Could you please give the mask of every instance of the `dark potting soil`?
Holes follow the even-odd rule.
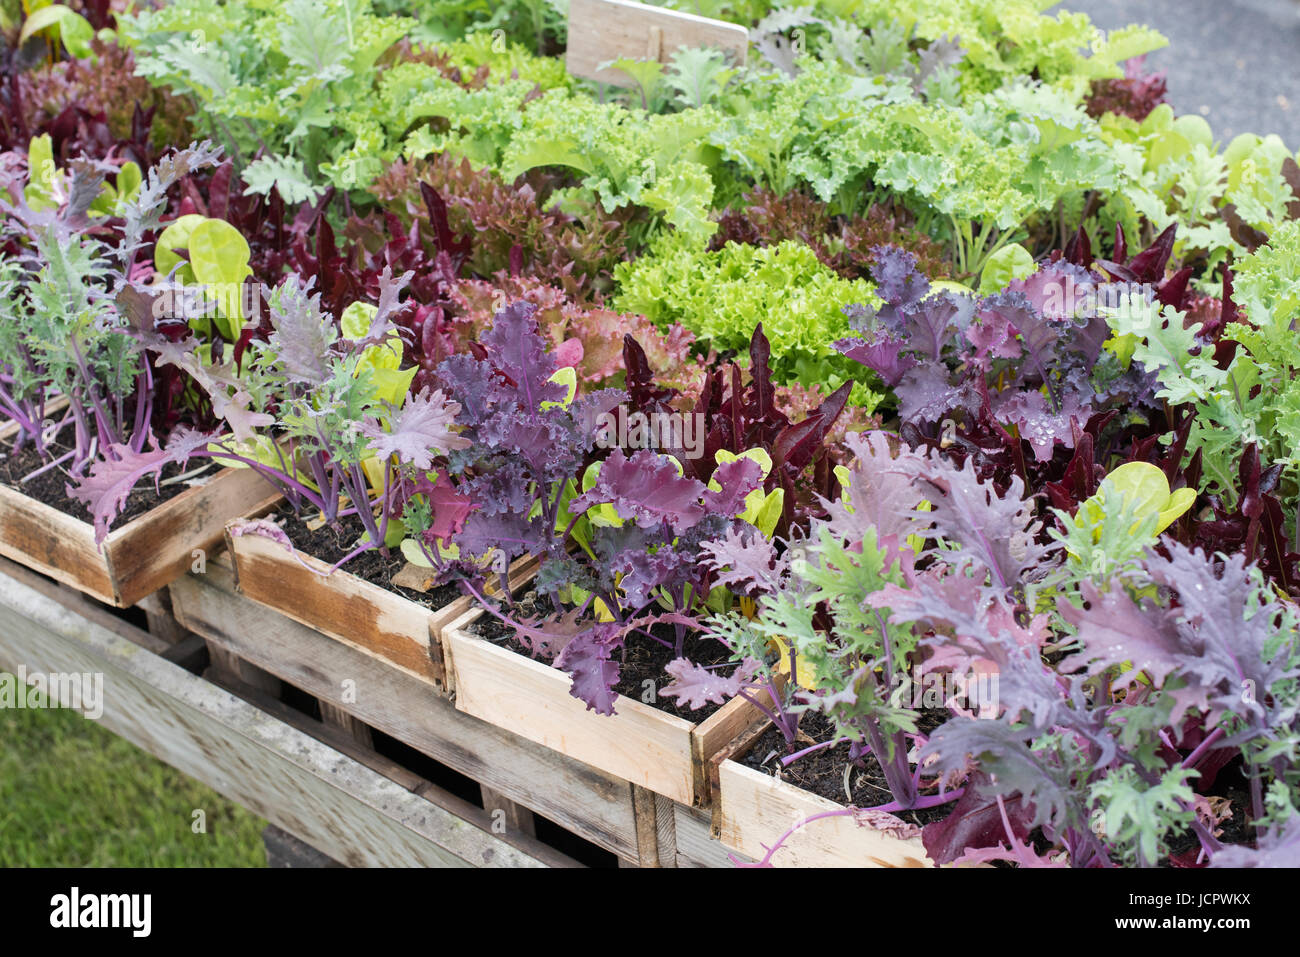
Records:
[[[71,481],[65,471],[59,467],[48,469],[25,483],[23,478],[46,464],[30,443],[25,443],[17,453],[12,453],[10,444],[5,443],[0,459],[0,482],[29,497],[52,507],[63,513],[86,522],[94,521],[90,511],[83,503],[70,497],[66,490]],[[205,464],[205,460],[192,460],[186,467],[172,462],[163,468],[157,490],[152,481],[143,481],[130,493],[120,514],[113,520],[112,527],[119,528],[128,521],[171,499],[191,487],[189,480],[169,481],[184,473],[197,471]],[[196,481],[207,479],[219,472],[219,467],[212,464],[192,477]],[[65,446],[50,445],[52,453],[55,458],[69,451]]]
[[[365,534],[364,524],[355,514],[340,520],[338,528],[325,524],[312,528],[305,522],[310,513],[300,516],[286,503],[281,503],[275,514],[296,549],[332,566],[354,550]],[[444,607],[460,595],[460,589],[453,583],[436,586],[425,592],[393,585],[391,580],[407,563],[398,549],[391,549],[387,557],[378,549],[370,549],[347,561],[340,569],[361,579],[401,595],[406,598],[434,610]]]
[[[1217,825],[1219,840],[1226,845],[1251,845],[1256,836],[1254,828],[1250,826],[1249,819],[1251,804],[1249,785],[1242,773],[1240,757],[1235,759],[1219,771],[1210,790],[1213,796],[1227,798],[1230,802],[1231,815]],[[1169,854],[1159,866],[1172,867],[1171,857],[1182,855],[1200,846],[1194,830],[1189,828],[1186,832],[1169,840]]]
[[[848,756],[850,747],[847,743],[813,752],[782,768],[778,760],[788,753],[784,737],[774,727],[770,727],[738,761],[749,767],[775,776],[796,786],[843,805],[851,804],[856,807],[872,807],[892,802],[894,798],[889,790],[882,770],[873,755],[865,758],[861,767],[851,765]],[[833,738],[835,731],[830,721],[819,712],[804,712],[800,719],[801,741],[796,744],[796,750]],[[894,813],[900,819],[919,826],[943,819],[952,811],[952,803],[935,807]],[[930,731],[942,724],[950,715],[942,709],[921,710],[917,727],[922,731]],[[847,767],[849,792],[845,789]],[[806,735],[810,740],[801,740]]]
[[[620,679],[613,689],[619,694],[650,705],[658,710],[698,723],[715,713],[721,706],[712,704],[693,710],[678,704],[677,698],[659,693],[673,680],[663,669],[677,657],[675,648],[633,633],[625,640],[620,661]],[[716,639],[695,632],[687,635],[684,645],[684,657],[703,667],[722,665],[725,672],[731,670],[729,649]],[[469,628],[472,633],[527,657],[535,657],[529,647],[517,639],[512,628],[493,615],[486,614]],[[506,613],[522,618],[551,614],[554,609],[549,598],[530,590],[517,600],[515,611]],[[650,629],[651,634],[670,643],[675,642],[675,631],[671,626],[657,625]]]

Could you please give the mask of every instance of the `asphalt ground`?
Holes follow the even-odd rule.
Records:
[[[1064,9],[1087,13],[1098,27],[1107,31],[1133,23],[1149,24],[1169,38],[1169,46],[1147,56],[1146,69],[1167,72],[1168,100],[1177,112],[1203,114],[1223,145],[1239,133],[1278,134],[1292,151],[1300,150],[1300,0],[1066,0],[1048,12]]]

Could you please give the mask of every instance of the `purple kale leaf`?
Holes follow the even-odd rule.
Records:
[[[750,526],[730,527],[722,538],[701,543],[701,561],[707,564],[715,571],[714,584],[742,593],[756,591],[774,591],[781,585],[784,564],[777,555],[774,543]]]
[[[715,469],[710,484],[719,484],[719,489],[706,489],[704,496],[705,507],[710,513],[725,516],[731,516],[744,511],[746,497],[752,492],[761,488],[763,484],[762,467],[752,458],[743,457],[721,464]]]
[[[270,319],[273,331],[268,342],[276,358],[276,370],[285,373],[291,381],[313,388],[321,387],[332,375],[331,354],[339,337],[338,328],[333,318],[321,310],[320,295],[311,293],[311,281],[303,285],[291,274],[275,291],[264,287],[264,296],[270,304]]]
[[[94,522],[96,543],[102,543],[108,532],[108,527],[124,506],[129,495],[139,481],[149,475],[158,475],[166,465],[174,463],[182,465],[195,453],[206,448],[215,437],[182,427],[174,431],[166,446],[160,448],[154,440],[152,450],[136,452],[126,444],[116,443],[105,450],[103,456],[94,462],[88,474],[80,477],[75,487],[68,485],[67,494],[84,504],[91,513]]]
[[[1074,433],[1092,417],[1093,409],[1082,404],[1079,393],[1073,390],[1063,393],[1058,411],[1051,408],[1048,397],[1036,389],[1002,391],[992,403],[992,411],[999,421],[1013,424],[1017,427],[1020,437],[1029,443],[1038,462],[1043,463],[1051,460],[1057,443],[1072,449]]]
[[[512,560],[520,556],[540,551],[545,547],[547,529],[540,520],[529,519],[525,512],[513,511],[491,513],[481,509],[474,509],[465,521],[464,528],[453,538],[462,555],[473,558],[485,557],[499,548]]]
[[[904,374],[918,363],[913,356],[903,354],[909,347],[908,340],[901,336],[892,336],[882,331],[877,331],[860,338],[846,338],[835,342],[835,348],[847,357],[875,371],[889,387],[897,387]]]
[[[679,475],[673,462],[647,449],[638,450],[629,459],[619,447],[602,464],[595,486],[569,504],[574,513],[582,512],[595,505],[605,503],[613,505],[621,518],[634,520],[640,528],[655,528],[666,522],[678,535],[693,527],[705,516],[707,510],[701,500],[706,490],[702,482]]]
[[[1227,847],[1215,854],[1210,861],[1210,866],[1217,868],[1300,868],[1300,813],[1291,816],[1284,826],[1272,828],[1261,837],[1255,849],[1239,846]]]
[[[1224,741],[1236,744],[1257,736],[1273,736],[1291,723],[1282,718],[1284,702],[1268,693],[1278,682],[1300,676],[1300,670],[1289,664],[1294,659],[1295,637],[1279,642],[1279,622],[1287,620],[1285,610],[1262,586],[1258,572],[1241,554],[1211,559],[1176,542],[1166,545],[1168,557],[1152,556],[1146,565],[1153,580],[1175,591],[1178,597],[1178,644],[1174,651],[1179,661],[1178,673],[1188,681],[1190,688],[1202,690],[1213,717],[1230,713],[1243,721],[1247,727]]]
[[[1068,827],[1087,827],[1088,813],[1086,794],[1076,787],[1072,767],[1059,762],[1052,751],[1036,751],[1030,746],[1040,731],[1032,726],[1016,726],[1004,720],[951,719],[935,731],[921,750],[921,760],[935,759],[926,769],[942,773],[959,772],[965,769],[968,759],[974,759],[986,777],[968,786],[968,793],[975,792],[972,799],[1000,795],[1005,799],[1017,794],[1023,804],[1034,809],[1026,824],[1030,828],[1046,825],[1060,833]]]
[[[915,513],[910,517],[920,533],[927,534],[932,530],[959,550],[939,553],[945,561],[958,562],[968,557],[989,569],[996,587],[1008,589],[1029,576],[1048,556],[1050,549],[1038,543],[1042,526],[1034,519],[1031,503],[1021,499],[1024,486],[1019,476],[1012,476],[1005,494],[999,494],[991,481],[981,483],[971,457],[959,468],[938,455],[931,455],[920,462],[918,488],[931,504],[931,511]]]
[[[969,850],[996,847],[1004,840],[1023,840],[1030,832],[1031,814],[1019,800],[1003,801],[1001,809],[995,796],[989,796],[989,781],[986,773],[976,770],[968,777],[965,789],[946,818],[923,826],[921,835],[927,854],[937,865],[949,864]],[[1007,823],[1012,830],[1008,835]]]
[[[612,657],[621,645],[625,627],[618,623],[604,623],[591,626],[570,639],[554,662],[556,667],[568,673],[572,678],[571,695],[585,702],[589,710],[605,715],[614,715],[617,693],[613,690],[620,678],[620,664]]]
[[[378,280],[379,284],[379,292],[377,308],[366,335],[360,339],[351,341],[349,345],[353,351],[358,352],[370,346],[382,344],[388,341],[391,334],[399,331],[399,327],[393,322],[393,317],[402,312],[405,307],[404,303],[399,302],[400,295],[414,276],[414,271],[408,271],[394,279],[391,265],[386,265]]]
[[[855,456],[849,467],[847,501],[826,501],[827,526],[835,537],[854,545],[863,541],[868,529],[874,529],[877,542],[883,545],[886,541],[901,542],[914,527],[916,517],[913,513],[925,496],[916,486],[924,461],[922,456],[904,446],[894,449],[895,440],[889,433],[873,431],[862,433],[850,433],[846,438],[846,446]]]
[[[925,361],[910,368],[903,374],[895,390],[898,401],[900,419],[905,422],[931,422],[939,420],[952,410],[962,410],[973,413],[979,410],[981,398],[973,383],[964,377],[955,385],[951,382],[952,377],[944,363],[937,361]]]
[[[877,285],[876,293],[885,303],[897,307],[905,307],[920,302],[930,293],[930,281],[917,270],[917,257],[903,248],[892,245],[880,245],[871,250],[874,258],[871,274]]]
[[[707,704],[721,705],[745,690],[762,667],[761,663],[748,657],[729,675],[695,664],[684,658],[679,658],[669,663],[664,669],[674,680],[660,692],[666,696],[676,698],[679,704],[691,710],[702,708]]]
[[[619,579],[619,585],[630,608],[640,608],[648,602],[654,589],[665,586],[671,587],[683,582],[683,575],[689,575],[694,564],[693,557],[687,552],[666,543],[650,548],[627,542],[627,536],[617,536],[622,547],[614,550],[608,567]],[[599,544],[603,553],[614,533],[606,533]]]
[[[975,313],[975,302],[971,297],[943,291],[908,309],[906,316],[907,323],[901,331],[908,336],[910,347],[927,359],[939,360],[947,347],[964,335]]]
[[[1061,661],[1059,667],[1066,673],[1086,668],[1089,675],[1096,675],[1113,666],[1124,664],[1128,668],[1113,683],[1120,688],[1129,687],[1144,671],[1158,687],[1181,666],[1178,629],[1175,620],[1175,613],[1145,601],[1136,603],[1124,589],[1119,587],[1103,592],[1086,580],[1080,583],[1080,594],[1087,607],[1077,609],[1064,595],[1056,600],[1063,620],[1075,628],[1079,650]]]
[[[532,411],[538,410],[545,401],[562,401],[565,396],[565,387],[549,380],[558,368],[558,362],[547,348],[535,317],[538,308],[532,303],[521,301],[508,306],[497,313],[491,327],[481,340],[481,345],[488,350],[495,373],[507,380],[518,393],[518,404],[523,408]]]
[[[980,306],[981,321],[992,322],[998,319],[1004,321],[1019,334],[1024,357],[1024,370],[1021,377],[1026,381],[1046,382],[1050,379],[1055,357],[1054,348],[1062,331],[1062,327],[1043,316],[1023,292],[1009,290],[983,300]]]
[[[361,432],[371,438],[370,450],[383,461],[394,455],[401,462],[422,471],[432,470],[434,458],[450,449],[463,449],[469,447],[470,441],[451,430],[460,407],[457,403],[449,401],[440,389],[431,395],[426,390],[417,395],[408,394],[401,410],[393,416],[389,429],[385,430],[372,418],[361,424]]]

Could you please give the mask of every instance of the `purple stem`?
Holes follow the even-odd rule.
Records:
[[[25,484],[38,476],[49,470],[57,467],[63,462],[69,459],[75,454],[75,450],[71,450],[58,458],[51,461],[22,477],[20,482]]]
[[[833,740],[822,742],[806,748],[795,753],[781,758],[780,761],[783,767],[788,765],[801,758],[809,754],[822,749],[836,746],[848,740],[845,736]]]
[[[959,788],[943,794],[920,797],[910,808],[901,807],[897,801],[865,809],[847,808],[823,812],[808,817],[789,828],[767,851],[760,861],[752,863],[744,863],[732,858],[732,862],[742,867],[770,867],[772,858],[790,837],[804,827],[819,820],[833,817],[852,816],[859,810],[884,812],[891,813],[904,810],[914,810],[938,806],[955,801],[961,797],[965,788]]]
[[[1225,736],[1222,728],[1216,728],[1182,761],[1183,767],[1194,768],[1197,764],[1219,739]]]

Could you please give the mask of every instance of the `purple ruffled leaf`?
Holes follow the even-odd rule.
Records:
[[[1293,815],[1283,827],[1271,829],[1260,838],[1255,849],[1239,846],[1227,847],[1215,854],[1210,861],[1210,866],[1217,868],[1300,868],[1300,815]]]
[[[722,705],[745,689],[762,667],[761,663],[748,657],[729,675],[697,665],[684,658],[678,658],[668,664],[664,669],[674,680],[659,693],[664,696],[676,698],[679,705],[695,711],[709,704]]]
[[[158,475],[167,464],[177,463],[183,465],[193,453],[207,447],[215,436],[182,427],[175,431],[165,447],[159,448],[155,441],[151,450],[136,452],[126,444],[116,443],[109,446],[102,457],[94,462],[88,474],[80,477],[76,485],[67,487],[67,494],[85,505],[93,517],[96,543],[100,545],[108,533],[108,527],[124,506],[127,499],[139,481],[149,475]]]
[[[622,518],[634,520],[641,528],[653,528],[666,521],[678,535],[696,525],[707,512],[700,500],[706,490],[702,482],[679,475],[675,466],[668,460],[647,449],[638,450],[631,458],[626,457],[621,448],[616,448],[603,464],[595,485],[588,491],[574,499],[570,506],[571,512],[580,513],[597,504],[611,503]]]
[[[763,484],[762,467],[751,458],[743,457],[721,464],[715,470],[711,480],[720,486],[720,490],[707,489],[704,493],[704,505],[710,513],[725,516],[732,516],[744,511],[746,497],[752,492],[760,488]]]
[[[394,455],[402,462],[423,471],[432,470],[435,457],[449,450],[469,448],[470,441],[451,430],[460,407],[457,403],[448,400],[441,390],[431,393],[426,390],[417,395],[408,394],[401,410],[392,417],[390,430],[386,431],[370,418],[359,429],[371,439],[370,450],[383,461]]]
[[[741,592],[749,591],[756,588],[761,591],[774,590],[779,586],[781,573],[773,542],[751,527],[730,527],[723,538],[701,543],[701,560],[717,572],[713,584]]]
[[[898,385],[904,373],[917,364],[916,358],[902,354],[908,347],[908,341],[901,337],[893,337],[881,332],[871,336],[841,339],[835,342],[834,347],[845,356],[873,370],[892,388]]]
[[[1020,437],[1029,443],[1038,462],[1051,461],[1057,443],[1072,449],[1075,429],[1087,422],[1093,410],[1080,404],[1078,393],[1070,390],[1063,395],[1060,412],[1055,412],[1050,408],[1047,397],[1037,389],[1003,392],[993,401],[992,412],[1000,421],[1012,423],[1017,427]]]

